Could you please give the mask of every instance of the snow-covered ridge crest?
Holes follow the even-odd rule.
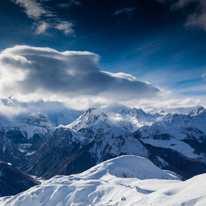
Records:
[[[84,172],[80,174],[79,173],[79,177],[89,179],[98,179],[102,178],[107,175],[116,176],[114,177],[123,178],[136,178],[141,180],[146,179],[165,179],[176,180],[180,179],[177,176],[171,175],[162,170],[156,166],[149,160],[147,158],[131,155],[124,155],[119,157],[108,160],[99,164]]]

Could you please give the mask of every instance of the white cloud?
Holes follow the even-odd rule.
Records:
[[[49,12],[42,7],[40,3],[39,3],[35,0],[11,0],[14,2],[24,8],[25,8],[25,12],[28,16],[28,17],[36,19],[40,18],[43,15],[45,15],[49,13]]]
[[[145,111],[148,111],[157,112],[162,110],[168,112],[185,112],[186,110],[186,113],[190,111],[190,110],[198,105],[206,106],[206,99],[194,97],[189,97],[187,98],[183,97],[179,98],[175,98],[169,95],[166,95],[166,96],[153,99],[152,99],[148,101],[143,99],[141,100],[131,100],[123,102],[118,102],[126,106],[133,108],[141,108]]]
[[[138,8],[134,7],[127,7],[125,8],[121,8],[115,11],[113,15],[117,16],[125,13],[130,20],[131,20],[135,10]]]
[[[65,35],[69,35],[74,33],[74,31],[72,27],[74,26],[73,23],[63,20],[60,19],[57,14],[52,11],[51,8],[45,6],[44,4],[50,0],[42,0],[39,2],[36,1],[38,0],[11,0],[15,3],[21,7],[23,7],[25,12],[29,18],[31,18],[35,20],[34,26],[36,29],[36,34],[44,34],[48,28],[53,28],[62,31]]]
[[[157,96],[161,93],[160,89],[148,83],[141,81],[139,81],[134,77],[132,75],[121,73],[114,74],[101,71],[98,65],[99,55],[89,52],[81,52],[71,51],[59,52],[50,48],[42,48],[26,46],[14,46],[16,47],[6,49],[0,53],[0,65],[1,69],[0,74],[0,98],[9,97],[23,101],[39,100],[52,101],[64,101],[73,100],[75,102],[81,102],[85,105],[91,101],[96,104],[102,104],[108,102],[122,101],[136,99],[150,99],[153,97]]]
[[[10,117],[24,113],[28,112],[28,110],[26,108],[17,106],[15,105],[10,106],[8,105],[4,105],[0,99],[0,115],[4,115],[5,116]]]
[[[123,8],[116,10],[114,14],[116,15],[116,16],[121,14],[124,13],[133,13],[136,9],[136,7],[126,7],[128,8]]]
[[[68,22],[64,21],[60,21],[62,22],[57,23],[55,27],[57,29],[61,31],[66,35],[70,35],[74,33],[74,31],[72,27],[74,26],[73,23]]]
[[[135,77],[130,74],[122,73],[123,72],[115,73],[108,72],[102,71],[105,73],[110,75],[114,77],[127,79],[131,81],[135,81],[136,79],[136,77]]]
[[[38,26],[37,24],[36,33],[38,34],[45,33],[47,29],[51,27],[52,26],[48,23],[44,21],[40,21],[42,22],[39,22]]]
[[[205,73],[201,75],[202,81],[206,81],[206,73]]]
[[[71,0],[66,3],[60,3],[56,5],[60,8],[67,8],[73,6],[77,6],[81,5],[81,2],[76,0]]]
[[[174,10],[183,10],[184,12],[184,9],[191,5],[191,6],[189,9],[190,12],[185,23],[185,26],[188,27],[198,27],[206,31],[206,1],[204,0],[180,0],[176,1],[164,0],[156,0],[161,3],[169,2],[173,2],[171,6],[171,9]]]

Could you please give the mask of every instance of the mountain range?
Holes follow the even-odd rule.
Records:
[[[149,159],[157,166],[162,169],[172,171],[179,174],[184,180],[206,172],[206,111],[203,107],[199,106],[186,114],[168,113],[163,111],[154,113],[145,112],[141,109],[131,109],[127,108],[123,109],[118,112],[108,112],[94,108],[90,108],[84,112],[64,109],[55,109],[54,113],[50,111],[33,114],[21,114],[11,117],[2,114],[0,117],[0,160],[4,162],[9,162],[17,169],[22,171],[28,174],[47,179],[51,178],[56,175],[70,175],[83,172],[96,165],[107,160],[124,155],[131,155],[140,156]],[[57,123],[61,120],[62,124]],[[70,112],[71,116],[67,118]],[[67,125],[62,123],[68,122]],[[80,115],[77,119],[78,114]]]
[[[122,155],[136,155],[148,158],[156,165],[163,169],[168,169],[178,173],[186,179],[206,171],[206,153],[205,146],[206,128],[203,126],[206,125],[206,111],[202,108],[197,108],[186,115],[182,114],[164,114],[157,113],[153,114],[147,113],[140,109],[121,110],[118,114],[111,112],[107,114],[103,111],[91,108],[69,125],[56,127],[53,132],[44,139],[38,151],[31,157],[27,171],[32,174],[46,178],[50,178],[57,174],[62,174],[67,175],[81,172],[103,161]]]

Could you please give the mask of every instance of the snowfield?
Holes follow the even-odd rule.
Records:
[[[99,164],[84,172],[79,174],[67,176],[56,176],[46,181],[43,181],[42,184],[31,188],[30,189],[15,196],[9,197],[4,197],[0,199],[0,205],[18,206],[22,205],[37,206],[109,206],[124,206],[158,205],[168,206],[181,205],[187,206],[200,205],[204,206],[206,202],[206,174],[200,175],[183,182],[171,172],[167,171],[163,171],[157,167],[151,162],[148,159],[132,155],[118,157]]]

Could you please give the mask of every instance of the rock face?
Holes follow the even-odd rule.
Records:
[[[7,196],[14,195],[16,194],[24,191],[35,185],[39,184],[39,182],[33,179],[33,178],[18,170],[9,164],[7,163],[0,162],[0,196]]]
[[[23,154],[19,151],[17,146],[12,140],[1,134],[0,135],[0,161],[9,162],[16,166],[21,166],[24,158]]]

